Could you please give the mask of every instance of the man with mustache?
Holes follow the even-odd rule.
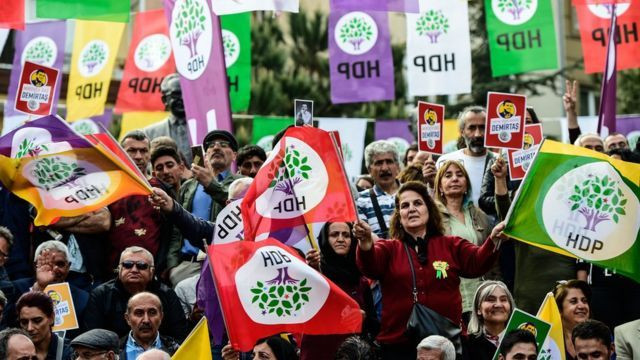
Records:
[[[163,310],[161,300],[155,295],[148,292],[141,292],[130,298],[127,305],[127,311],[124,316],[131,330],[127,336],[121,339],[121,346],[120,359],[124,360],[131,359],[136,359],[141,354],[151,349],[160,349],[172,355],[177,351],[179,345],[173,338],[161,335],[159,330],[163,317]]]
[[[465,148],[441,156],[436,163],[437,170],[446,160],[454,160],[460,162],[464,167],[468,174],[471,181],[471,192],[470,197],[477,206],[486,165],[496,156],[484,147],[486,110],[480,106],[471,106],[462,110],[458,119],[458,124],[460,132],[460,136],[464,139]]]
[[[182,176],[185,167],[178,152],[174,148],[166,146],[159,146],[153,150],[151,154],[152,175],[170,187],[173,192],[172,196],[174,199],[177,195],[181,186]]]

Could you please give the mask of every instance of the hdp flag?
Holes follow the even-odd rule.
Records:
[[[130,0],[36,0],[36,16],[42,18],[73,19],[96,20],[100,21],[121,22],[125,23],[129,21],[129,15],[131,8]]]
[[[5,28],[23,30],[25,27],[25,0],[0,0],[0,28]]]
[[[115,23],[77,20],[76,24],[67,95],[67,120],[70,121],[102,114],[107,97],[113,69],[120,41],[125,27],[125,23]]]
[[[168,28],[163,10],[159,9],[135,14],[132,38],[115,106],[115,112],[120,113],[136,111],[164,111],[165,107],[161,99],[161,93],[160,86],[164,77],[176,71],[172,54],[171,43],[168,34]]]
[[[297,13],[299,10],[299,0],[244,0],[240,1],[216,0],[211,0],[212,10],[218,16],[223,15],[241,13],[260,10],[271,11],[281,11]]]
[[[558,69],[554,16],[550,0],[485,0],[487,30],[489,43],[492,71],[493,77],[521,73],[536,70]]]
[[[222,40],[226,69],[229,80],[229,93],[232,112],[243,112],[248,110],[251,92],[251,13],[242,13],[238,14],[221,16]]]
[[[265,117],[255,116],[253,120],[252,143],[261,147],[266,151],[272,151],[272,142],[274,135],[288,126],[294,124],[294,119],[289,117]]]
[[[545,298],[536,316],[538,318],[551,324],[551,328],[542,348],[539,349],[539,359],[544,360],[565,360],[564,336],[561,317],[559,310],[554,297],[552,293],[548,293]]]
[[[617,36],[616,35],[617,54],[616,58],[617,70],[622,70],[640,67],[640,54],[638,20],[640,16],[640,1],[635,0],[631,1],[605,0],[600,1],[572,0],[578,19],[584,61],[585,73],[596,73],[604,70],[607,56],[607,46],[611,25],[610,20],[615,8]]]
[[[276,240],[269,239],[261,242],[243,241],[210,246],[208,252],[213,269],[215,282],[230,340],[233,347],[242,351],[249,351],[258,339],[278,333],[285,332],[320,335],[325,334],[346,334],[361,332],[362,317],[358,304],[348,295],[324,276],[307,265],[292,249]]]
[[[331,0],[330,3],[331,11],[341,10],[354,11],[388,11],[408,13],[418,13],[420,9],[420,5],[418,0],[361,0],[357,1],[349,0]]]
[[[603,154],[583,148],[548,140],[543,142],[521,185],[508,214],[505,234],[518,240],[564,255],[583,259],[607,268],[612,268],[621,274],[640,281],[640,231],[640,165],[613,159]]]
[[[328,133],[319,129],[308,127],[294,127],[288,129],[281,140],[271,152],[265,163],[256,176],[242,202],[242,213],[246,240],[253,240],[260,234],[273,233],[279,230],[312,223],[341,221],[348,222],[356,220],[355,206],[350,194],[350,190],[342,164],[333,141]]]
[[[607,128],[609,133],[616,132],[616,103],[617,77],[616,60],[617,56],[616,35],[616,21],[617,23],[616,11],[611,11],[611,24],[608,38],[606,63],[604,73],[602,79],[600,103],[599,110],[598,133],[600,133],[603,126]],[[616,8],[616,4],[612,4],[612,9]]]
[[[93,145],[81,135],[73,131],[66,122],[55,116],[48,116],[31,121],[0,138],[0,179],[6,188],[32,204],[38,212],[34,222],[36,226],[49,225],[59,217],[72,217],[99,209],[121,198],[132,195],[146,195],[151,193],[149,185],[114,156]]]
[[[212,356],[211,347],[209,339],[209,334],[206,317],[202,317],[202,318],[191,332],[171,358],[173,360],[191,360],[195,359],[204,360],[211,360]]]

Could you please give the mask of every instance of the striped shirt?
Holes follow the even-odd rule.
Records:
[[[382,238],[382,232],[374,209],[369,190],[360,191],[356,204],[359,218],[367,222],[371,228],[373,233]],[[386,194],[376,183],[373,188],[375,193],[385,222],[388,229],[391,216],[395,208],[395,195]]]

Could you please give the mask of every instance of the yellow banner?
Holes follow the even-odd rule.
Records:
[[[76,24],[67,95],[67,120],[72,121],[97,115],[101,115],[104,111],[104,107],[107,97],[112,74],[121,38],[125,27],[124,23],[89,21],[76,20]]]
[[[124,135],[133,130],[141,130],[148,126],[156,123],[161,121],[165,119],[169,116],[169,112],[130,112],[126,113],[123,113],[122,117],[120,134],[119,139],[120,141],[124,136]]]

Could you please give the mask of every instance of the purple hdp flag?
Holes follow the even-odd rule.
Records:
[[[331,90],[331,99],[333,104],[389,100],[393,100],[395,95],[394,72],[388,24],[388,16],[386,12],[334,11],[329,15],[329,55]]]
[[[223,337],[225,329],[223,317],[214,282],[211,268],[209,264],[209,259],[207,258],[204,262],[202,268],[200,278],[198,281],[196,289],[196,303],[199,309],[203,309],[208,322],[209,330],[213,337],[216,345],[222,344]]]
[[[226,71],[219,18],[209,8],[210,0],[164,0],[165,12],[169,24],[169,31],[177,70],[180,75],[180,82],[192,144],[201,144],[204,137],[209,131],[217,129],[232,131],[231,115]]]
[[[4,112],[5,117],[17,115],[27,117],[27,114],[14,110],[16,96],[22,65],[25,60],[57,69],[61,71],[63,66],[66,34],[66,21],[49,21],[51,22],[32,23],[26,24],[24,31],[16,31],[15,44],[15,51],[7,96],[7,100]],[[55,114],[59,97],[61,85],[61,75],[55,91],[51,112]]]
[[[356,11],[387,11],[411,13],[419,13],[419,0],[360,0],[356,1],[352,0],[331,0],[331,11],[341,10]]]
[[[616,107],[617,73],[616,58],[617,60],[616,41],[616,22],[617,18],[615,8],[616,4],[612,4],[613,8],[611,18],[611,25],[607,50],[606,64],[602,79],[600,105],[599,110],[598,133],[601,133],[602,127],[607,127],[609,133],[616,132]]]

